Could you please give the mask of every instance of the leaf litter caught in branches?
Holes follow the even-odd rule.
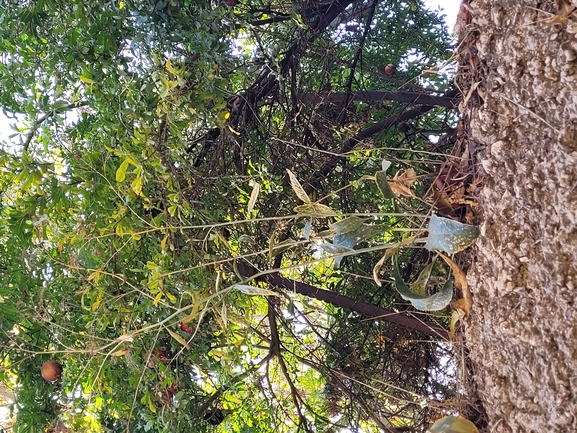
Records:
[[[409,169],[402,171],[397,172],[392,180],[388,180],[388,184],[393,193],[398,196],[414,197],[414,194],[411,190],[412,184],[416,181],[417,177],[414,168],[409,168]]]

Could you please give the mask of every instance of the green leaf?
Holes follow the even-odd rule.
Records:
[[[63,100],[59,100],[54,102],[53,107],[54,111],[60,113],[67,111],[70,107],[70,103],[67,101]]]
[[[430,250],[440,250],[452,254],[460,251],[468,247],[475,241],[479,234],[479,230],[477,226],[468,225],[445,218],[432,215],[429,225],[429,235],[425,247]]]
[[[309,215],[318,217],[333,216],[338,214],[328,206],[318,203],[307,203],[307,204],[296,206],[293,211],[303,215]]]
[[[279,293],[269,290],[249,285],[238,284],[233,286],[234,289],[239,291],[245,294],[253,296],[275,296],[280,297],[281,295]]]
[[[287,168],[287,172],[289,176],[290,182],[294,192],[300,200],[307,204],[311,204],[312,202],[302,186],[294,174],[288,169]]]
[[[415,293],[422,295],[426,295],[426,290],[430,280],[431,274],[437,257],[436,255],[432,262],[423,269],[416,281],[410,284],[410,290]]]
[[[328,243],[324,243],[319,245],[320,248],[324,251],[330,254],[335,255],[346,253],[348,253],[355,250],[351,249],[353,248],[343,246],[341,245]]]
[[[354,216],[347,218],[343,219],[331,225],[331,228],[335,231],[336,235],[341,235],[358,229],[363,223],[365,219]]]
[[[465,418],[460,416],[457,417],[453,416],[446,416],[436,421],[430,428],[429,431],[432,433],[478,433],[478,429],[472,422]]]
[[[438,311],[443,309],[448,306],[452,298],[453,290],[453,283],[452,278],[448,280],[440,291],[430,296],[413,293],[403,280],[400,273],[397,257],[393,257],[393,276],[396,288],[404,299],[410,301],[414,307],[422,311]]]
[[[269,258],[271,259],[277,255],[295,246],[296,245],[296,241],[290,238],[277,244],[273,244],[273,238],[271,238],[271,242],[269,244]]]
[[[382,234],[389,229],[384,225],[373,224],[373,225],[366,224],[362,224],[355,230],[346,232],[343,234],[336,235],[334,238],[333,243],[341,245],[348,247],[353,247],[358,244],[366,240]]]
[[[383,234],[387,229],[387,227],[383,225],[374,225],[362,224],[357,229],[335,236],[333,240],[333,244],[346,248],[350,250],[359,243],[378,235]],[[339,268],[343,257],[335,257],[335,269]]]
[[[377,171],[375,174],[375,181],[379,190],[386,199],[391,199],[396,197],[389,185],[388,182],[385,171]]]
[[[312,228],[312,219],[309,219],[306,223],[303,231],[303,235],[306,240],[309,240]]]

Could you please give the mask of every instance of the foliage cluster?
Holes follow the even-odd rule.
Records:
[[[373,282],[373,266],[382,258],[382,244],[397,245],[422,232],[431,213],[430,189],[454,141],[455,96],[445,75],[423,78],[450,56],[450,39],[441,20],[418,1],[338,0],[317,2],[178,0],[77,1],[43,0],[24,2],[0,0],[0,96],[3,112],[22,126],[0,152],[0,249],[0,382],[14,390],[14,431],[159,432],[209,431],[256,432],[420,429],[429,422],[427,400],[451,398],[452,374],[443,370],[448,348],[436,340],[447,320],[440,314],[418,316],[394,288],[392,264],[381,265],[381,287]],[[393,163],[387,173],[414,173],[408,196],[383,198],[382,184],[373,182],[384,158]],[[430,262],[430,254],[419,247],[398,251],[401,277],[407,282]],[[63,364],[63,379],[52,384],[41,379],[40,366],[48,359]],[[404,325],[358,312],[358,305],[408,318]],[[357,215],[356,240],[347,239],[338,222]],[[395,75],[386,75],[384,65],[397,64]],[[448,271],[437,265],[438,279]],[[436,332],[422,333],[416,323]]]

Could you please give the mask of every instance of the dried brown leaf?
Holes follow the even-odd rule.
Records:
[[[411,197],[414,197],[414,194],[411,190],[412,184],[416,181],[417,177],[415,172],[413,168],[406,169],[408,170],[398,172],[393,179],[388,182],[391,189],[396,195]]]
[[[466,275],[455,262],[448,257],[440,253],[439,254],[448,265],[449,265],[453,272],[455,281],[455,286],[462,291],[463,298],[463,302],[462,309],[467,317],[469,315],[472,307],[472,299],[470,291],[468,284],[466,280]]]

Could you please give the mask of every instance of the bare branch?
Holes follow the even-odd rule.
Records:
[[[435,106],[452,109],[456,108],[461,99],[460,97],[437,96],[414,92],[402,91],[381,91],[375,90],[373,91],[359,91],[348,93],[333,93],[329,92],[319,93],[308,93],[299,95],[298,100],[304,103],[322,103],[326,102],[337,103],[341,103],[349,97],[351,101],[378,102],[387,100],[400,102],[409,104]]]

